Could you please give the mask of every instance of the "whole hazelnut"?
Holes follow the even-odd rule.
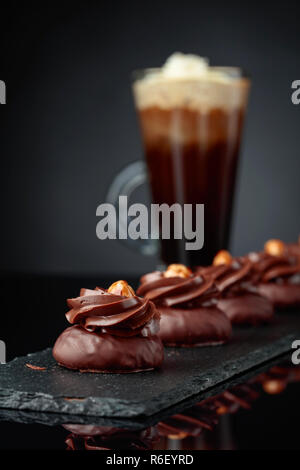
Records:
[[[224,265],[228,265],[231,264],[232,260],[232,257],[230,253],[226,250],[222,250],[218,252],[214,258],[213,263],[214,266]]]
[[[189,268],[182,264],[170,264],[167,269],[164,273],[164,277],[178,277],[187,278],[191,276],[192,272]]]
[[[120,280],[115,282],[108,288],[108,293],[119,295],[126,297],[131,297],[135,296],[135,293],[131,286],[125,281],[124,280]]]
[[[265,243],[264,248],[265,252],[270,255],[275,256],[280,256],[284,253],[285,249],[285,245],[281,240],[277,239],[270,239]]]

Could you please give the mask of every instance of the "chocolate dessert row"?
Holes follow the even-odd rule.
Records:
[[[172,264],[164,271],[156,271],[142,276],[137,293],[123,280],[115,282],[107,290],[97,287],[93,290],[82,288],[79,297],[67,301],[70,310],[65,314],[71,326],[58,337],[53,350],[54,357],[60,365],[85,372],[136,372],[154,369],[163,363],[163,344],[167,346],[184,347],[214,345],[227,342],[232,334],[232,324],[251,325],[266,324],[272,320],[275,309],[300,307],[300,243],[286,244],[279,240],[270,240],[265,244],[264,251],[234,258],[224,249],[215,256],[212,266],[197,267],[193,271],[184,265]]]

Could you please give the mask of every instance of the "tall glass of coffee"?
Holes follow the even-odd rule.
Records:
[[[135,74],[133,86],[134,98],[139,120],[153,202],[157,204],[167,203],[169,205],[176,203],[183,204],[204,204],[204,247],[197,251],[186,251],[185,240],[174,239],[160,240],[161,260],[166,264],[178,262],[191,266],[209,264],[218,250],[228,248],[231,218],[238,160],[244,119],[250,83],[248,79],[239,68],[225,67],[211,67],[206,59],[196,56],[177,53],[171,56],[162,68],[143,70]]]

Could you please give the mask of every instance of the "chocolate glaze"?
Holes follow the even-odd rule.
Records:
[[[245,324],[258,325],[262,323],[267,323],[271,321],[273,317],[274,311],[272,304],[269,300],[257,294],[246,293],[231,297],[225,297],[219,300],[218,306],[228,317],[233,324],[238,324],[240,325]]]
[[[220,297],[217,305],[227,316],[233,324],[249,324],[256,325],[261,323],[265,323],[271,320],[274,312],[273,305],[266,299],[261,296],[253,283],[252,262],[246,258],[234,258],[230,265],[211,266],[197,269],[198,272],[208,279],[213,278],[216,286],[220,293]]]
[[[66,315],[67,319],[73,326],[65,330],[58,338],[53,349],[53,355],[59,364],[71,369],[77,369],[81,371],[100,372],[135,372],[152,369],[161,365],[163,358],[163,344],[157,335],[159,328],[159,314],[153,303],[147,299],[143,299],[136,296],[127,297],[111,293],[102,288],[96,288],[95,290],[81,289],[80,296],[67,301],[70,308]]]
[[[231,325],[224,313],[215,307],[208,307],[184,309],[177,308],[159,307],[161,315],[161,319],[159,335],[165,345],[170,346],[179,346],[183,347],[198,346],[222,344],[230,338],[232,330]]]
[[[251,261],[253,266],[252,275],[252,283],[257,286],[257,291],[266,298],[277,308],[292,308],[300,306],[300,257],[298,251],[300,256],[300,252],[297,244],[287,244],[284,253],[280,256],[273,256],[263,252],[249,254],[248,257]]]
[[[300,285],[285,284],[267,283],[263,283],[258,286],[259,293],[273,303],[274,306],[279,309],[290,308],[295,308],[300,306]]]
[[[147,274],[141,278],[141,284],[137,292],[139,295],[143,295],[154,302],[160,313],[161,317],[159,336],[167,346],[192,346],[218,344],[228,341],[231,334],[231,325],[227,318],[216,306],[218,293],[214,283],[214,279],[206,279],[202,276],[198,275],[192,275],[188,278],[176,277],[165,277],[163,272],[156,271],[152,273]]]
[[[163,346],[161,341],[158,336],[144,337],[140,336],[124,337],[114,336],[106,333],[90,332],[86,330],[80,325],[75,325],[66,329],[58,338],[53,349],[53,356],[59,364],[71,369],[78,369],[83,372],[136,372],[144,370],[149,370],[160,366],[163,360]]]

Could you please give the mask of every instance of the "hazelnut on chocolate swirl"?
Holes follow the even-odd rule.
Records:
[[[231,334],[231,325],[227,318],[216,306],[218,293],[214,285],[214,281],[192,273],[186,266],[177,264],[169,266],[167,270],[163,272],[158,271],[144,275],[140,281],[140,286],[137,293],[154,302],[161,315],[159,335],[166,346],[192,346],[218,344],[223,343],[228,340]]]
[[[92,289],[81,289],[79,297],[66,300],[70,309],[66,315],[67,320],[73,325],[64,331],[57,340],[53,349],[53,354],[58,363],[71,369],[77,369],[81,371],[102,372],[134,372],[152,369],[159,366],[163,359],[163,347],[161,341],[157,335],[159,328],[159,313],[151,301],[137,297],[131,287],[124,281],[117,281],[108,290],[100,288]]]
[[[253,274],[252,281],[257,287],[259,293],[269,300],[277,308],[292,308],[300,306],[300,245],[296,244],[285,244],[280,240],[269,240],[265,245],[263,252],[249,254],[247,258],[251,261],[253,268]]]
[[[97,331],[103,333],[107,333],[116,336],[149,336],[158,333],[159,327],[159,314],[153,303],[148,300],[133,295],[129,297],[122,295],[117,295],[101,288],[97,288],[94,290],[82,289],[79,297],[67,300],[67,303],[70,308],[66,315],[67,320],[72,324],[79,324],[88,331]]]
[[[209,280],[213,281],[215,286],[221,297],[228,296],[226,297],[234,296],[238,293],[252,291],[251,274],[252,265],[250,261],[243,258],[232,258],[229,252],[222,250],[215,256],[212,266],[203,267],[199,267],[196,269],[196,273],[203,276],[207,281]]]
[[[246,258],[232,258],[230,254],[223,250],[216,255],[212,266],[197,268],[197,272],[207,280],[213,280],[216,287],[220,295],[217,306],[225,313],[233,324],[250,324],[254,325],[270,321],[274,313],[272,304],[269,301],[259,294],[253,284],[252,271],[253,266],[250,260]]]
[[[154,302],[158,306],[172,307],[177,306],[189,308],[205,304],[206,306],[218,303],[216,297],[217,292],[214,286],[213,280],[205,281],[203,277],[199,276],[191,275],[187,278],[166,276],[161,272],[156,272],[145,275],[141,279],[141,284],[138,290],[139,295],[141,295]]]

